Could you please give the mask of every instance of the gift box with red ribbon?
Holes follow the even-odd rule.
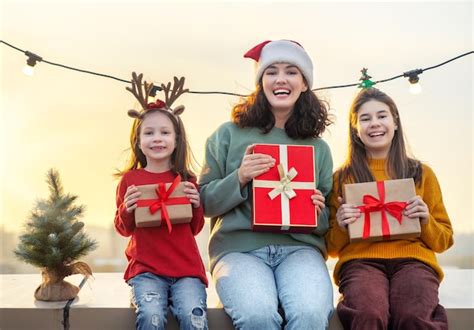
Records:
[[[397,180],[391,180],[351,184],[344,185],[344,197],[346,203],[356,205],[362,213],[361,217],[348,226],[348,230],[351,242],[364,240],[377,241],[419,237],[421,229],[419,219],[408,218],[402,214],[407,201],[416,195],[414,182],[413,179],[399,179]]]
[[[172,224],[176,224],[189,223],[192,218],[192,207],[190,201],[185,195],[183,191],[185,187],[183,182],[181,182],[181,177],[178,175],[172,183],[161,183],[146,185],[140,185],[136,188],[142,193],[137,203],[137,209],[135,209],[135,223],[136,227],[150,227],[166,225],[170,233],[172,230]]]
[[[265,144],[256,144],[252,152],[270,155],[276,160],[276,165],[267,172],[255,177],[253,181],[253,231],[260,231],[310,233],[317,227],[316,209],[311,198],[316,187],[314,165],[314,146]]]

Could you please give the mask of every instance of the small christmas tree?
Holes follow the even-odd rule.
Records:
[[[26,233],[20,236],[20,242],[14,252],[17,257],[25,262],[41,268],[42,272],[43,282],[35,291],[35,298],[39,300],[53,301],[73,299],[79,291],[78,287],[63,280],[67,276],[80,273],[89,276],[93,274],[90,268],[85,262],[75,261],[97,247],[97,242],[89,238],[83,231],[84,223],[78,220],[83,214],[84,206],[73,205],[78,197],[64,193],[58,172],[52,169],[47,172],[47,182],[49,186],[50,195],[48,199],[44,199],[37,202],[36,206],[32,211],[26,224]]]
[[[376,84],[376,83],[371,80],[372,77],[367,73],[368,69],[367,68],[363,68],[361,71],[362,75],[360,79],[361,83],[359,83],[358,87],[363,89],[367,89],[372,87],[372,86]]]

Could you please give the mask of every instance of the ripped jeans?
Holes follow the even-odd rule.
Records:
[[[158,329],[163,330],[166,328],[167,320],[168,306],[179,324],[181,330],[208,330],[207,317],[207,309],[206,300],[207,296],[205,286],[200,279],[191,277],[176,278],[160,276],[147,272],[138,275],[130,279],[128,283],[132,288],[132,301],[136,308],[136,329]]]

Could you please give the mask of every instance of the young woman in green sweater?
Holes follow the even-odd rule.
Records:
[[[313,78],[312,62],[305,50],[296,42],[285,40],[264,42],[251,49],[245,56],[257,60],[256,91],[233,108],[232,121],[224,124],[207,140],[204,168],[200,178],[201,196],[206,216],[211,217],[211,233],[209,247],[211,270],[221,302],[237,329],[281,329],[283,322],[286,329],[326,329],[333,309],[332,286],[325,262],[326,254],[324,235],[328,228],[328,210],[324,204],[332,186],[332,159],[328,145],[321,139],[321,135],[330,123],[326,107],[311,90]],[[252,231],[252,201],[250,195],[252,179],[275,165],[275,160],[266,155],[252,153],[255,143],[303,145],[313,145],[315,152],[315,175],[317,186],[312,199],[318,214],[318,225],[312,234],[266,233]],[[278,311],[279,305],[284,310],[284,321]]]

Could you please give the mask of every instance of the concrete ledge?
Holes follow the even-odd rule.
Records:
[[[123,280],[121,273],[96,273],[94,279],[86,282],[78,296],[71,305],[69,319],[71,330],[82,329],[134,329],[135,316],[134,310],[130,305],[130,289]],[[63,329],[63,308],[67,302],[41,302],[34,299],[33,294],[41,279],[40,274],[15,274],[13,275],[0,275],[0,329]],[[474,269],[447,269],[445,279],[440,286],[440,300],[447,310],[450,325],[450,329],[474,329],[474,300],[473,281]],[[211,284],[208,290],[208,317],[210,329],[233,329],[230,319],[222,308],[214,288]],[[330,329],[342,329],[336,314],[330,322]],[[176,321],[170,315],[167,329],[179,329]],[[83,278],[79,274],[68,278],[70,282],[78,285]],[[334,292],[335,306],[339,297],[336,286]]]

